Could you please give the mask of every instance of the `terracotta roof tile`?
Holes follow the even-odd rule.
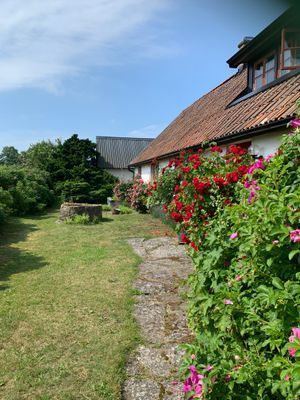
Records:
[[[247,69],[228,79],[210,92],[199,99],[186,109],[144,150],[132,161],[131,165],[142,163],[146,161],[179,151],[185,148],[196,146],[207,140],[215,140],[264,126],[274,122],[289,118],[296,112],[296,102],[300,97],[300,74],[295,75],[234,105],[230,105],[247,87]]]

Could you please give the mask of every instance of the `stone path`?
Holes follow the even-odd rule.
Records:
[[[181,284],[193,269],[191,261],[186,255],[183,246],[178,246],[174,239],[165,237],[147,240],[143,239],[132,239],[128,241],[143,261],[139,268],[139,274],[134,286],[138,293],[135,308],[135,316],[140,328],[144,342],[130,358],[127,368],[127,377],[123,390],[123,400],[182,400],[181,385],[175,385],[172,383],[178,379],[177,373],[183,352],[178,348],[179,344],[188,342],[191,338],[187,327],[185,311],[186,306],[180,294],[184,289]]]

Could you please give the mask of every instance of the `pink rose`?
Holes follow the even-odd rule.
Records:
[[[254,164],[250,166],[248,170],[248,174],[252,174],[256,169],[264,169],[265,167],[262,160],[260,159],[258,160],[254,163]]]
[[[300,118],[298,118],[296,119],[292,121],[291,121],[289,125],[296,128],[300,127]]]
[[[295,243],[296,243],[300,242],[300,229],[295,229],[297,230],[290,231],[290,240]]]

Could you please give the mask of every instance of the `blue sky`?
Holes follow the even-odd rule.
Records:
[[[244,1],[231,0],[54,0],[0,0],[0,147],[11,145],[23,151],[31,144],[41,140],[66,139],[75,132],[82,138],[89,138],[95,141],[96,135],[155,137],[187,106],[235,72],[228,67],[226,60],[237,51],[237,45],[244,36],[255,35],[276,18],[286,6],[279,1],[248,0]]]

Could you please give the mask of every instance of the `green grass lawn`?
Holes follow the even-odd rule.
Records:
[[[53,212],[43,216],[10,220],[0,231],[0,398],[4,400],[35,399],[43,400],[68,399],[95,399],[116,400],[120,398],[120,388],[124,375],[124,367],[128,353],[139,341],[138,331],[132,316],[134,294],[131,288],[139,260],[125,240],[130,237],[151,237],[170,233],[166,227],[149,215],[107,215],[104,221],[97,225],[88,226],[57,224],[57,213]]]

